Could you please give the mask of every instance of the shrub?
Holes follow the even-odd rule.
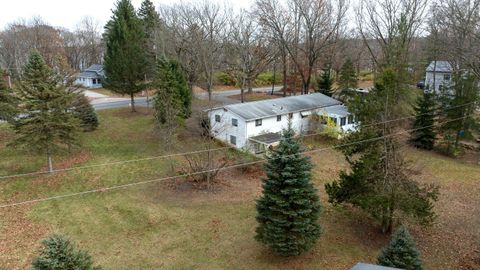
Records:
[[[215,78],[216,82],[222,84],[222,85],[235,86],[236,84],[236,80],[234,77],[227,73],[222,71],[215,73]]]

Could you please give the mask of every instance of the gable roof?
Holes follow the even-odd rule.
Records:
[[[448,72],[448,73],[453,71],[453,69],[450,63],[447,61],[432,61],[429,65],[426,70],[428,72]],[[436,66],[435,67],[435,62],[436,62]]]
[[[103,65],[95,64],[93,64],[78,75],[78,77],[93,78],[102,78],[105,76],[103,68]]]
[[[395,270],[395,269],[399,270],[401,269],[395,268],[382,266],[369,264],[362,263],[358,263],[352,268],[350,269],[353,270]]]
[[[222,108],[233,112],[247,121],[284,114],[295,112],[310,110],[343,104],[339,101],[320,93],[315,93],[313,94],[303,95],[280,98],[243,103],[227,105]]]

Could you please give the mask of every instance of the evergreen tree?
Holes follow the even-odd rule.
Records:
[[[333,87],[333,79],[331,75],[331,69],[329,64],[327,67],[323,69],[322,74],[317,83],[318,91],[321,93],[331,97],[333,94],[332,85]]]
[[[144,46],[145,42],[145,37],[141,22],[137,15],[133,6],[129,0],[120,0],[116,3],[116,7],[110,20],[105,27],[104,38],[106,45],[106,49],[104,59],[104,68],[106,77],[104,80],[104,85],[115,92],[130,95],[132,112],[135,112],[134,98],[134,94],[139,92],[145,87],[144,82],[147,71],[146,55]]]
[[[312,165],[310,159],[301,155],[301,146],[294,138],[294,131],[290,128],[284,131],[279,146],[268,155],[265,170],[267,177],[263,182],[263,195],[256,203],[258,227],[256,229],[256,240],[268,246],[277,254],[281,256],[295,256],[309,250],[320,237],[321,231],[318,221],[320,213],[320,204],[317,192],[311,182],[311,173]]]
[[[476,120],[472,116],[479,101],[480,95],[479,83],[475,76],[467,73],[468,74],[459,74],[454,77],[454,84],[449,88],[445,90],[443,96],[447,97],[439,97],[444,101],[444,105],[447,106],[446,115],[444,119],[446,123],[441,127],[447,140],[448,148],[448,152],[450,153],[458,148],[459,141],[462,134],[468,134],[471,130]],[[451,150],[452,144],[454,148]]]
[[[76,117],[80,120],[80,126],[83,131],[92,131],[97,128],[99,124],[97,116],[95,111],[93,107],[90,103],[87,97],[82,93],[77,93],[75,98],[73,102],[73,112]]]
[[[401,145],[395,135],[402,131],[398,119],[409,115],[414,96],[414,92],[410,84],[413,80],[408,70],[409,59],[408,55],[410,30],[409,26],[410,14],[400,14],[395,26],[391,30],[393,36],[388,42],[382,45],[383,57],[378,67],[379,71],[376,76],[375,86],[370,93],[360,98],[356,98],[349,103],[349,111],[356,116],[358,123],[357,130],[342,140],[345,145],[341,149],[350,167],[348,171],[341,171],[339,180],[325,186],[330,202],[334,204],[350,204],[364,210],[379,222],[383,233],[391,232],[395,220],[408,219],[424,224],[430,223],[434,218],[433,204],[438,198],[438,187],[434,185],[426,185],[416,182],[409,173],[408,164],[400,151]]]
[[[100,267],[94,267],[92,257],[85,251],[79,250],[66,238],[60,235],[54,235],[42,241],[42,249],[39,257],[35,258],[32,264],[32,270],[87,270],[100,269]]]
[[[384,266],[393,267],[401,269],[410,270],[422,270],[422,262],[420,258],[420,254],[416,246],[415,242],[408,231],[404,226],[401,226],[394,234],[389,244],[383,249],[378,257],[378,264]]]
[[[340,90],[345,91],[343,90],[347,90],[358,87],[358,80],[353,63],[349,57],[342,66],[340,71],[340,75],[338,81]]]
[[[188,118],[191,113],[191,92],[180,65],[176,61],[167,59],[163,57],[158,61],[157,70],[157,76],[154,82],[154,86],[157,90],[157,93],[155,101],[156,116],[161,124],[167,123],[166,114],[167,107],[170,106],[176,111],[175,116],[184,119]]]
[[[12,121],[17,111],[17,100],[13,94],[13,92],[8,87],[4,79],[4,74],[7,74],[0,70],[0,120],[11,121]]]
[[[153,79],[155,75],[156,70],[157,50],[157,38],[158,32],[160,25],[160,17],[153,4],[150,0],[144,0],[138,12],[138,16],[141,21],[143,31],[145,35],[144,44],[144,48],[146,55],[147,70],[146,74],[148,79]]]
[[[54,73],[45,63],[40,54],[36,51],[32,51],[25,66],[24,66],[22,79],[19,83],[17,91],[22,107],[21,113],[22,117],[15,121],[15,130],[18,136],[13,144],[23,146],[36,152],[43,153],[47,156],[49,171],[52,171],[51,155],[57,151],[69,147],[75,143],[76,139],[76,132],[78,128],[78,121],[74,116],[70,109],[74,98],[73,94],[69,93],[62,85],[62,79]]]
[[[435,103],[434,98],[432,93],[424,93],[423,96],[419,97],[416,108],[415,107],[416,116],[415,120],[413,124],[410,141],[414,146],[420,148],[429,150],[433,149],[434,144],[436,135],[433,125],[435,116],[434,113],[435,107]]]

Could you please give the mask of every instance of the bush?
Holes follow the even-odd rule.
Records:
[[[39,257],[35,258],[32,264],[32,270],[86,270],[101,269],[101,268],[93,266],[93,261],[90,255],[85,251],[81,250],[77,250],[75,246],[67,239],[60,235],[54,235],[42,241],[42,249]]]
[[[92,131],[97,128],[99,124],[98,119],[96,113],[93,108],[89,101],[84,94],[77,94],[73,103],[73,112],[76,118],[80,119],[80,125],[83,131]]]
[[[215,81],[218,83],[223,85],[234,86],[236,85],[236,80],[234,77],[227,73],[222,71],[215,73]]]
[[[277,73],[276,73],[274,77],[274,73],[269,71],[270,72],[264,72],[259,74],[256,79],[255,82],[255,83],[257,86],[261,86],[272,85],[275,78],[275,84],[280,84],[282,81],[282,75]]]
[[[422,262],[420,259],[420,254],[413,239],[406,228],[402,225],[394,234],[389,244],[383,249],[378,257],[378,261],[379,265],[409,270],[422,270]]]

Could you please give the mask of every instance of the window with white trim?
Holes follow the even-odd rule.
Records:
[[[215,122],[220,122],[221,120],[221,119],[220,115],[215,115]]]
[[[256,120],[255,121],[255,126],[262,126],[262,119],[258,119]]]
[[[236,145],[236,136],[230,135],[230,142],[232,145]]]
[[[234,118],[232,118],[232,126],[233,126],[237,127],[238,125],[238,120]]]

